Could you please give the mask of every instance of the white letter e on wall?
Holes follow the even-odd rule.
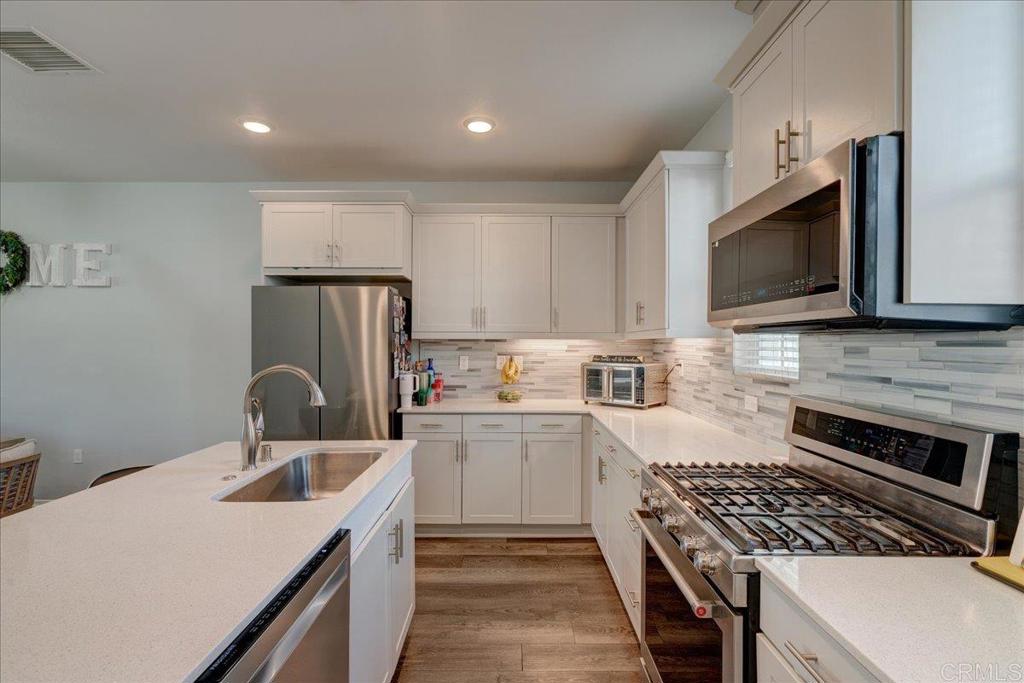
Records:
[[[109,287],[111,283],[110,277],[106,275],[98,275],[102,267],[101,261],[88,258],[91,254],[103,254],[110,255],[112,245],[100,243],[73,243],[76,254],[76,260],[75,277],[73,283],[76,287]]]

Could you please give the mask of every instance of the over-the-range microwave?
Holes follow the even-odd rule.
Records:
[[[902,302],[902,136],[893,134],[846,142],[718,218],[709,225],[708,323],[742,332],[764,329],[796,330],[901,329],[1001,329],[1024,324],[1024,305],[907,304]]]

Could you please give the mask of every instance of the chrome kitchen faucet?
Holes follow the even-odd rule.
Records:
[[[253,398],[252,393],[256,385],[267,376],[281,372],[293,374],[305,382],[309,393],[309,404],[314,407],[324,406],[326,402],[322,389],[307,371],[297,366],[289,364],[277,364],[260,371],[251,378],[245,389],[243,397],[243,426],[241,442],[241,471],[247,471],[257,469],[256,459],[263,435],[263,412],[259,401]],[[255,408],[256,417],[252,416]]]

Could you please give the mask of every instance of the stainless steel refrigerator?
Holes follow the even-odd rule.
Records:
[[[323,388],[327,404],[322,408],[310,407],[305,386],[288,375],[269,376],[254,394],[262,401],[266,422],[264,439],[293,440],[382,440],[401,436],[396,413],[399,403],[397,375],[410,363],[408,336],[409,302],[390,286],[348,286],[253,286],[252,291],[252,373],[276,363],[292,363],[308,370]]]

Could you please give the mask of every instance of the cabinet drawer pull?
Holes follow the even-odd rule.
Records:
[[[640,529],[639,525],[635,522],[629,514],[626,514],[624,518],[626,522],[630,528],[632,532],[638,532]]]
[[[628,595],[633,607],[639,606],[639,600],[635,591],[627,591]]]
[[[640,475],[639,471],[635,469],[627,469],[627,472],[631,478],[635,479],[639,477]]]
[[[607,478],[605,470],[606,464],[604,460],[599,455],[598,460],[598,484],[604,484],[607,480]]]
[[[543,428],[550,428],[565,427],[565,424],[561,423],[542,423],[540,426]]]
[[[785,641],[785,648],[796,658],[801,665],[816,683],[828,683],[813,667],[812,663],[819,661],[817,655],[810,653],[801,653],[791,641]]]
[[[482,428],[483,427],[494,428],[499,428],[505,426],[503,423],[481,423]]]
[[[599,434],[598,430],[593,430],[593,434],[596,436],[599,436]]]
[[[388,536],[393,538],[392,547],[388,554],[389,557],[395,557],[394,563],[399,564],[401,555],[399,533],[400,535],[399,524],[395,524],[389,532],[388,530]]]
[[[437,423],[420,423],[419,427],[426,428],[440,428],[444,426],[443,424]]]
[[[611,453],[616,453],[617,451],[615,447],[610,445],[606,445],[606,449]]]

